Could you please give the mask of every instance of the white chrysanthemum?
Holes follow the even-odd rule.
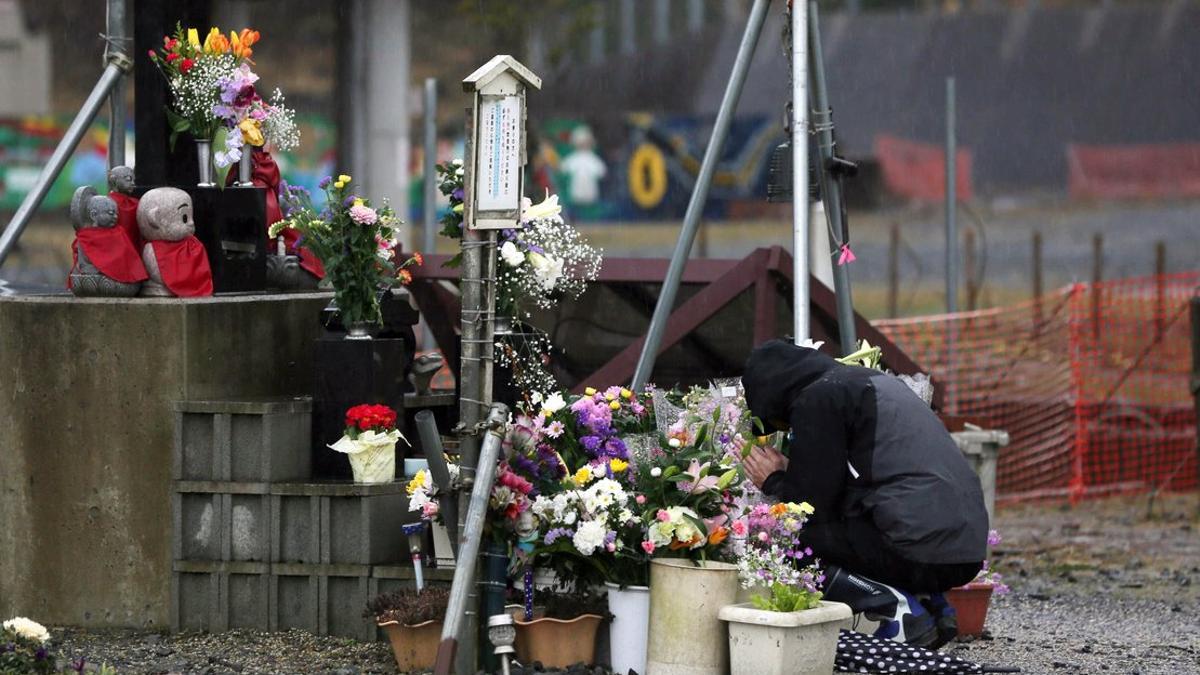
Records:
[[[23,617],[16,617],[2,623],[4,631],[9,631],[20,637],[43,644],[47,643],[50,638],[48,631],[44,626],[30,619]]]
[[[603,521],[596,520],[583,522],[573,536],[572,540],[575,547],[580,553],[589,557],[596,549],[604,546],[607,530]]]
[[[499,254],[506,264],[512,267],[519,267],[525,260],[525,254],[521,252],[513,242],[509,241],[501,245],[499,250]]]

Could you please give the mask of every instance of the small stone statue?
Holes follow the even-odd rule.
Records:
[[[127,235],[137,251],[141,250],[143,245],[137,222],[136,215],[139,199],[133,195],[135,186],[134,170],[126,166],[117,166],[109,170],[108,177],[109,197],[116,203],[118,210],[117,224]]]
[[[143,195],[137,207],[137,222],[144,244],[142,256],[149,278],[142,288],[142,295],[155,296],[199,297],[212,295],[213,287],[211,270],[205,249],[194,233],[193,203],[189,194],[179,188],[164,187],[150,190]]]
[[[67,280],[67,287],[77,296],[129,297],[137,294],[148,274],[131,241],[117,225],[118,217],[118,205],[107,196],[99,196],[91,186],[82,186],[75,191],[70,208],[70,214],[76,233],[72,246],[73,264]]]
[[[282,234],[277,240],[275,253],[266,255],[266,279],[268,288],[286,291],[295,290],[314,290],[318,288],[320,279],[303,268],[301,258],[297,255],[288,254]]]

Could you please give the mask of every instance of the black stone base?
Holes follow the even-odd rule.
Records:
[[[313,477],[319,479],[343,479],[352,477],[347,457],[326,447],[343,436],[345,410],[360,404],[384,404],[398,412],[398,429],[410,440],[416,431],[405,427],[404,394],[411,390],[407,375],[411,368],[412,342],[403,338],[378,338],[366,340],[348,340],[338,336],[314,341],[314,388],[312,421],[313,425]],[[402,475],[402,461],[408,447],[402,440],[397,447],[397,475]]]
[[[196,224],[195,234],[205,247],[212,270],[215,293],[258,292],[266,290],[266,189],[256,187],[228,187],[224,189],[192,187],[187,190],[192,197]]]

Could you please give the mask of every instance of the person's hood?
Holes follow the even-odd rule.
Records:
[[[742,379],[746,400],[752,415],[760,419],[768,429],[776,429],[771,420],[790,421],[792,404],[803,388],[814,382],[827,372],[840,365],[834,359],[814,349],[798,346],[783,340],[772,340],[754,349],[747,361]]]

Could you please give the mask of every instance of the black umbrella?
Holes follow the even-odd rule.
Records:
[[[841,629],[839,636],[835,666],[836,670],[853,673],[934,673],[950,675],[960,675],[990,672],[1019,672],[1019,669],[990,667],[970,662],[960,658],[870,635]]]

